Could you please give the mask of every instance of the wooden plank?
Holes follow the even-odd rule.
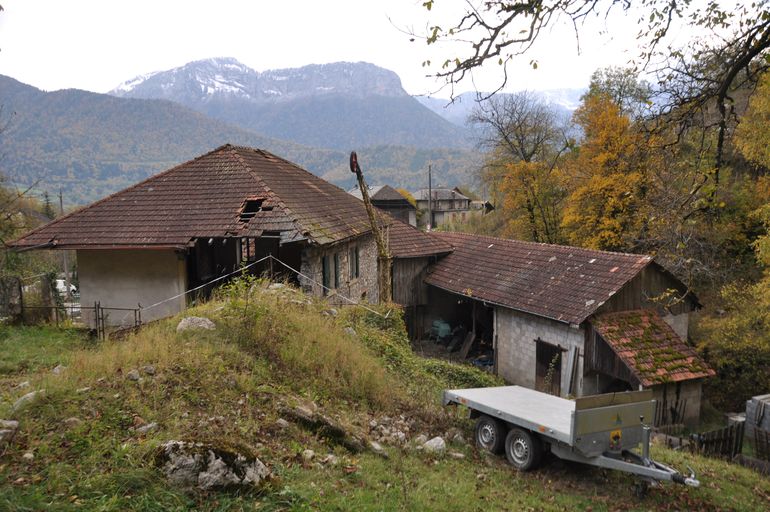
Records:
[[[770,431],[763,430],[758,428],[754,428],[754,440],[755,454],[760,460],[770,461]]]
[[[472,345],[475,338],[475,333],[472,331],[467,333],[464,341],[460,351],[460,355],[462,359],[468,358],[467,357]]]

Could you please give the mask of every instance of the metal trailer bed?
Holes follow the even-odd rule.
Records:
[[[524,471],[535,468],[546,444],[556,457],[600,467],[622,471],[637,475],[644,486],[639,489],[642,493],[649,482],[670,481],[696,487],[700,485],[692,471],[686,476],[667,466],[649,458],[650,428],[645,422],[653,419],[655,402],[650,391],[625,392],[591,396],[570,400],[519,386],[449,390],[444,391],[443,405],[465,405],[470,411],[471,418],[477,418],[475,440],[481,447],[497,453],[504,450],[508,461],[518,469]],[[641,442],[642,454],[633,451]]]

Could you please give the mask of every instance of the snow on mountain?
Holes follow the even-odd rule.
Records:
[[[371,95],[398,97],[407,95],[401,85],[400,78],[394,73],[371,64],[342,62],[319,65],[310,65],[299,68],[271,70],[259,72],[232,58],[213,58],[189,63],[171,70],[141,75],[121,84],[109,93],[115,96],[145,98],[163,98],[187,104],[207,101],[213,98],[237,98],[257,102],[293,99],[324,94],[342,94],[359,97]]]

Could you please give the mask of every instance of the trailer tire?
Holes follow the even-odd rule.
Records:
[[[542,443],[539,437],[526,430],[519,428],[512,428],[508,433],[505,440],[505,454],[508,461],[513,466],[519,471],[525,472],[537,468],[542,459],[543,451]]]
[[[486,415],[481,415],[476,422],[474,435],[477,446],[494,454],[498,454],[502,453],[505,445],[506,433],[506,425],[501,421]]]

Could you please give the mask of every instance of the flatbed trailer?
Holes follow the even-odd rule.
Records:
[[[476,419],[475,439],[478,446],[494,453],[505,452],[506,457],[513,466],[522,471],[533,469],[540,463],[543,453],[548,450],[559,458],[605,468],[627,472],[639,477],[642,491],[651,482],[668,481],[698,487],[699,483],[691,469],[689,477],[649,457],[650,426],[644,422],[653,419],[655,403],[650,390],[596,395],[569,400],[519,386],[449,390],[444,391],[443,405],[465,405],[470,411],[470,417]],[[643,447],[640,454],[634,451],[640,443]]]

